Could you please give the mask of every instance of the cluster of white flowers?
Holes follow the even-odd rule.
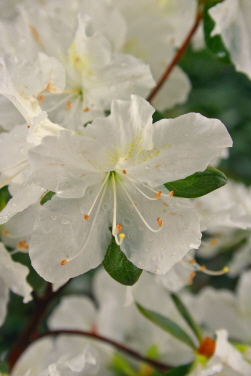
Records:
[[[46,281],[52,283],[55,290],[71,279],[98,267],[103,261],[112,240],[135,267],[144,270],[139,280],[133,287],[124,286],[115,281],[101,268],[93,276],[93,295],[97,305],[89,298],[82,296],[64,296],[48,318],[48,326],[51,331],[85,331],[123,344],[175,367],[191,362],[189,376],[225,375],[251,376],[251,350],[249,346],[250,302],[249,292],[251,277],[249,270],[241,274],[236,293],[205,288],[196,296],[184,289],[179,295],[204,331],[199,342],[188,325],[177,313],[171,294],[192,283],[197,270],[216,275],[223,273],[206,270],[196,262],[195,255],[211,257],[234,245],[240,248],[228,265],[232,276],[237,276],[251,264],[251,190],[238,183],[230,182],[225,187],[193,200],[177,196],[164,185],[203,171],[216,162],[233,142],[221,120],[207,118],[198,113],[185,114],[173,119],[163,119],[153,123],[154,111],[164,111],[186,101],[192,86],[185,72],[177,65],[150,104],[147,98],[167,67],[173,60],[193,26],[199,10],[196,0],[35,0],[9,1],[0,3],[0,187],[8,187],[10,198],[0,214],[1,233],[0,254],[0,324],[5,321],[9,290],[23,297],[25,303],[31,300],[32,288],[26,278],[31,268]],[[111,346],[79,335],[67,334],[39,339],[30,345],[18,360],[11,372],[10,376],[139,375],[155,375],[153,368],[145,363],[138,368],[125,356],[117,355]],[[220,34],[236,68],[251,78],[251,0],[225,0],[208,10],[215,23],[212,36]],[[196,349],[190,348],[145,319],[136,307],[135,302],[175,321],[193,340]],[[29,268],[14,260],[14,255],[24,252],[32,264]],[[193,41],[195,48],[204,45],[201,36],[202,32],[199,28]],[[115,373],[118,363],[126,369],[125,373]]]

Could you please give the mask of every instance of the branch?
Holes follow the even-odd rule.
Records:
[[[203,7],[199,5],[197,12],[196,18],[193,26],[180,48],[177,51],[173,59],[162,76],[161,77],[158,82],[154,89],[152,90],[147,99],[150,103],[162,87],[165,82],[180,59],[183,54],[187,48],[189,44],[199,25],[203,15]]]
[[[50,304],[61,292],[64,288],[70,281],[70,279],[67,283],[54,292],[52,290],[52,286],[49,282],[43,297],[39,298],[34,291],[33,293],[35,306],[35,309],[31,317],[26,326],[23,330],[19,335],[12,348],[8,356],[9,369],[12,370],[16,362],[20,356],[22,354],[32,341],[32,337],[35,335],[38,328],[40,324],[47,312],[47,310]]]
[[[173,367],[163,363],[154,360],[143,356],[139,353],[138,352],[127,347],[122,344],[102,336],[91,332],[75,330],[55,330],[53,331],[49,331],[36,336],[33,340],[34,341],[47,336],[54,336],[63,334],[68,335],[78,335],[92,338],[106,343],[120,350],[134,358],[149,364],[150,365],[156,369],[162,372],[170,371]]]

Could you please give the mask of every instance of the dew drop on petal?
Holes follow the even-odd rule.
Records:
[[[61,221],[62,224],[66,224],[65,225],[70,223],[71,222],[67,219],[63,218]]]
[[[44,234],[45,233],[49,233],[51,231],[51,227],[49,226],[44,226],[43,229]]]
[[[126,218],[126,220],[125,218],[123,222],[125,226],[129,226],[131,223],[131,221],[130,220]]]
[[[105,203],[104,205],[103,203],[103,208],[104,210],[108,210],[109,209],[109,205]]]
[[[56,215],[52,215],[51,218],[54,222],[57,218],[57,216]]]

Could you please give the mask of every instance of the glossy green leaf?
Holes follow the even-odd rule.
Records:
[[[8,186],[3,186],[5,187],[0,188],[0,211],[3,210],[7,203],[11,197],[11,195],[10,195],[8,190]]]
[[[199,326],[190,314],[186,307],[181,300],[176,294],[171,294],[172,299],[177,308],[179,312],[190,327],[194,333],[197,338],[198,338],[199,342],[201,342],[203,337],[202,332]]]
[[[112,237],[111,241],[108,247],[108,249],[103,262],[103,266],[109,275],[118,282],[124,285],[131,286],[135,284],[138,280],[143,270],[138,268],[129,261],[116,243],[114,237]]]
[[[202,172],[198,172],[183,179],[178,180],[171,182],[165,183],[164,186],[170,191],[174,191],[174,196],[188,198],[194,198],[203,196],[223,186],[227,183],[227,179],[225,175],[220,171],[214,168],[209,166],[206,170]]]
[[[224,44],[220,35],[216,35],[212,37],[211,38],[211,33],[214,28],[215,24],[208,11],[210,8],[216,5],[223,0],[209,0],[205,5],[203,14],[204,22],[204,29],[205,41],[207,46],[221,62],[227,63],[231,63],[231,60],[228,52]]]
[[[164,374],[164,376],[186,376],[191,371],[191,367],[193,363],[190,363],[185,365],[179,366]]]
[[[2,376],[6,375],[7,376],[9,372],[9,370],[8,363],[4,361],[0,360],[0,375]]]
[[[137,307],[139,310],[145,317],[158,326],[162,329],[166,331],[170,334],[194,349],[196,349],[195,345],[191,339],[184,330],[171,320],[153,311],[147,309],[141,306],[140,304],[136,303]]]
[[[42,199],[40,201],[40,205],[44,205],[47,201],[51,200],[51,199],[55,194],[55,192],[49,191],[42,197]]]

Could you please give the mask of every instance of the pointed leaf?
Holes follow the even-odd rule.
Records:
[[[103,262],[103,266],[109,275],[118,282],[124,285],[131,286],[137,282],[143,270],[138,268],[129,261],[116,243],[113,236],[108,247],[108,249]]]
[[[42,199],[40,201],[40,205],[44,205],[47,201],[51,200],[51,199],[55,194],[55,192],[49,191],[42,197]]]
[[[4,208],[8,202],[10,200],[11,196],[9,193],[8,188],[8,186],[3,186],[5,187],[0,188],[0,211],[4,209]]]
[[[153,311],[147,309],[141,306],[140,304],[136,303],[137,307],[139,310],[145,317],[158,326],[162,329],[166,331],[170,334],[175,337],[189,346],[193,349],[197,349],[195,345],[191,339],[184,330],[171,320]]]
[[[225,175],[220,171],[214,168],[209,166],[206,170],[202,172],[198,172],[183,179],[178,180],[171,182],[165,183],[164,186],[170,191],[174,191],[174,196],[188,198],[194,198],[203,196],[223,186],[227,183],[227,179]]]
[[[199,342],[201,342],[203,338],[202,332],[199,326],[190,314],[186,307],[181,300],[176,294],[171,294],[172,299],[176,306],[176,307],[184,319],[190,327],[194,333],[197,338],[198,338]]]

